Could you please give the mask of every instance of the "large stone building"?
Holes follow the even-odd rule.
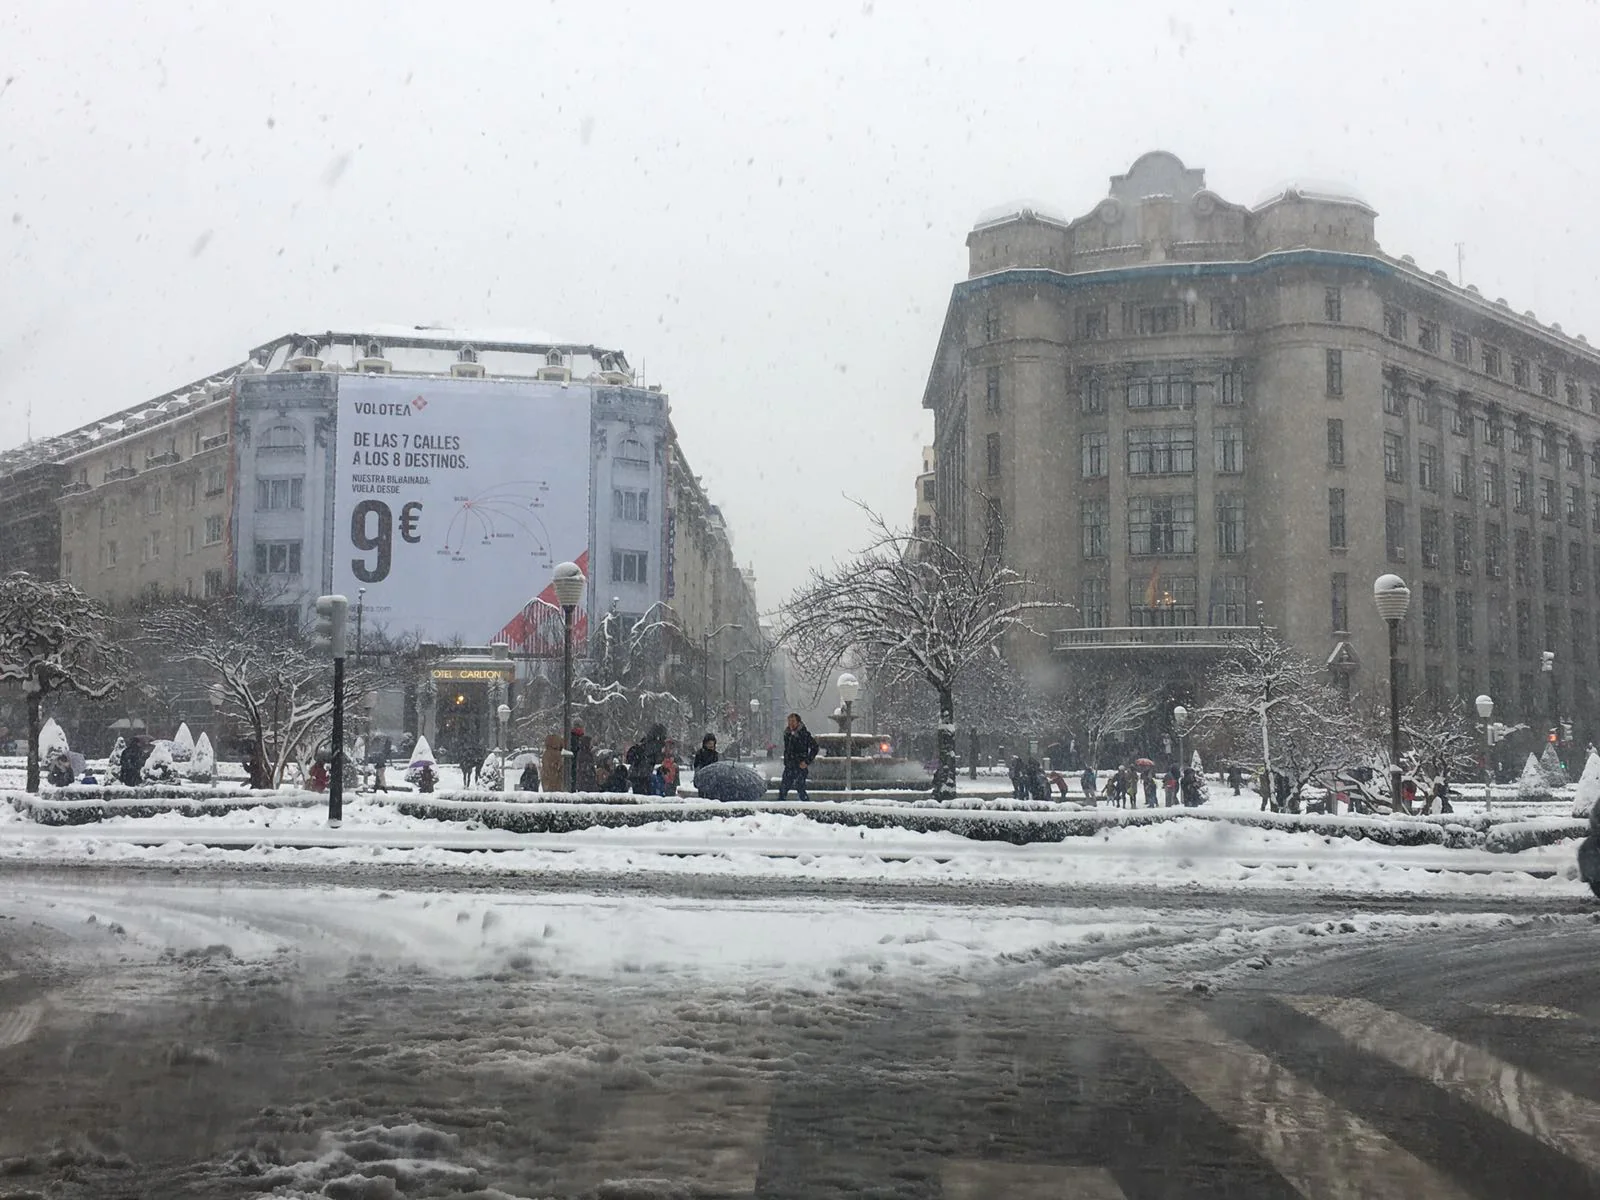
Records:
[[[458,389],[532,379],[587,407],[588,550],[581,560],[591,578],[578,631],[609,611],[632,623],[652,613],[682,635],[673,659],[682,678],[662,681],[668,686],[708,684],[696,707],[717,716],[724,676],[744,665],[744,695],[771,695],[750,664],[766,661],[751,574],[736,564],[727,525],[690,468],[670,418],[669,397],[657,386],[640,386],[622,353],[593,346],[444,329],[383,329],[284,335],[254,349],[242,363],[68,433],[26,444],[0,456],[0,567],[62,576],[92,596],[115,604],[156,593],[214,596],[237,592],[282,609],[286,622],[301,622],[315,596],[333,589],[335,488],[341,475],[336,435],[341,378],[380,375],[426,379],[429,392],[449,401]],[[561,619],[546,574],[528,581],[528,607],[501,630],[482,630],[484,656],[491,641],[509,643],[509,659],[526,664],[559,653]],[[481,686],[462,702],[476,713],[474,735],[484,739],[489,692]],[[504,438],[537,438],[538,429],[510,426]],[[368,632],[379,623],[376,612],[366,613]]]
[[[1192,662],[1263,621],[1330,666],[1347,687],[1375,692],[1386,684],[1387,635],[1369,595],[1376,576],[1398,572],[1413,590],[1400,667],[1403,688],[1447,700],[1489,692],[1506,718],[1548,725],[1553,688],[1581,738],[1594,735],[1600,560],[1600,356],[1582,339],[1379,249],[1370,205],[1334,190],[1290,187],[1248,208],[1209,191],[1202,173],[1159,151],[1142,156],[1085,215],[1070,220],[1027,209],[982,222],[969,233],[970,276],[955,286],[923,401],[936,417],[936,514],[944,535],[974,546],[992,519],[1005,531],[1004,556],[1077,604],[1074,622],[1051,637],[1056,663],[1145,655]],[[1541,676],[1542,651],[1554,651],[1554,674]]]

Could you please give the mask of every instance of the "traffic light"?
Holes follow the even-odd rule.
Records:
[[[1563,742],[1571,743],[1573,734],[1571,721],[1561,721],[1561,732]]]
[[[1552,728],[1547,732],[1547,741],[1552,744],[1556,744],[1559,739],[1558,729]]]
[[[342,595],[325,595],[317,598],[315,605],[317,616],[313,634],[313,644],[316,649],[330,654],[334,659],[343,659],[346,655],[346,629],[348,609],[348,599]]]

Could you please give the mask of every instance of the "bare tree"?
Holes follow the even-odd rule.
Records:
[[[935,796],[946,798],[955,794],[955,691],[970,667],[1010,634],[1035,634],[1027,619],[1034,610],[1061,607],[1039,596],[1030,578],[1004,565],[999,554],[1000,528],[992,526],[981,552],[972,556],[933,536],[892,531],[878,514],[868,512],[874,540],[858,557],[830,571],[819,572],[787,602],[782,640],[800,667],[814,678],[825,679],[851,654],[872,671],[881,686],[909,678],[921,679],[935,694],[939,705],[937,740],[939,764],[934,779]]]
[[[1306,785],[1331,782],[1340,767],[1371,760],[1371,738],[1367,723],[1329,682],[1324,665],[1309,659],[1263,628],[1256,639],[1237,645],[1212,678],[1211,697],[1195,714],[1195,726],[1223,728],[1238,737],[1260,738],[1262,762],[1270,781],[1277,773],[1286,776],[1297,807]]]
[[[0,680],[16,680],[22,684],[27,700],[28,740],[26,788],[31,794],[39,791],[39,741],[41,704],[46,696],[56,691],[70,691],[91,700],[107,699],[127,682],[128,658],[110,637],[111,621],[105,610],[68,582],[39,580],[25,572],[13,572],[0,579]]]
[[[1098,767],[1103,744],[1108,740],[1137,731],[1157,708],[1158,689],[1142,684],[1128,673],[1092,668],[1075,675],[1064,699],[1064,707],[1069,725],[1083,738],[1085,758],[1090,765]]]
[[[330,659],[312,651],[302,630],[281,612],[238,600],[202,603],[176,597],[147,609],[140,620],[143,639],[160,653],[194,664],[208,684],[222,711],[249,730],[252,787],[278,787],[289,765],[314,755],[318,741],[331,730],[333,691]],[[382,666],[383,657],[375,652],[347,665],[345,697],[358,696],[390,681],[391,671]]]

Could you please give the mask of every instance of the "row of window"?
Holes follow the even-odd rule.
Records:
[[[1190,575],[1166,576],[1155,572],[1148,580],[1130,580],[1127,586],[1128,624],[1138,626],[1197,625],[1200,614],[1196,576]],[[1243,575],[1219,575],[1213,577],[1206,607],[1206,625],[1241,625],[1247,622],[1247,577]],[[1087,627],[1104,627],[1111,623],[1106,580],[1089,578],[1082,581],[1079,600],[1082,624]]]
[[[1563,432],[1555,425],[1542,425],[1536,430],[1527,416],[1515,415],[1511,423],[1511,451],[1518,454],[1531,454],[1536,450],[1539,461],[1549,463],[1561,460],[1569,470],[1581,472],[1588,466],[1592,473],[1600,475],[1600,442],[1596,442],[1586,454],[1581,441],[1576,435]],[[1450,425],[1453,435],[1476,438],[1483,444],[1497,447],[1505,444],[1505,424],[1499,409],[1493,404],[1478,412],[1475,421],[1471,401],[1463,399],[1450,407]],[[1383,405],[1385,414],[1402,417],[1407,415],[1410,398],[1396,379],[1386,376],[1383,386]],[[1419,423],[1425,426],[1442,429],[1443,404],[1430,396],[1419,397]]]
[[[1479,341],[1477,367],[1484,374],[1498,379],[1506,377],[1508,364],[1510,382],[1516,387],[1536,391],[1543,397],[1554,399],[1560,394],[1568,406],[1578,408],[1583,398],[1583,388],[1580,381],[1569,376],[1561,386],[1556,369],[1542,365],[1534,366],[1524,357],[1504,354],[1501,348]],[[1383,313],[1383,332],[1391,340],[1410,344],[1411,315],[1397,305],[1385,305]],[[1416,335],[1415,344],[1428,353],[1441,354],[1442,339],[1438,323],[1418,317],[1415,322]],[[1473,337],[1460,331],[1452,331],[1449,338],[1451,358],[1459,365],[1473,366]],[[1600,386],[1590,386],[1586,392],[1591,412],[1600,413]]]
[[[204,572],[201,581],[203,598],[209,599],[222,596],[226,591],[226,572],[221,569],[209,569]],[[65,551],[62,557],[62,576],[68,582],[74,582],[76,565],[72,551]],[[196,580],[191,576],[185,580],[184,589],[185,595],[192,596],[196,595]],[[111,565],[115,565],[116,545],[114,541],[109,543]],[[102,564],[107,559],[107,552],[102,548]]]
[[[201,497],[199,478],[192,477],[178,482],[174,489],[176,503],[185,508],[196,507]],[[105,500],[97,506],[99,529],[115,527],[118,523],[126,501],[113,497]],[[137,499],[141,512],[147,516],[160,515],[163,511],[164,499],[161,487],[152,485],[144,490]],[[204,496],[211,499],[225,492],[226,476],[223,467],[209,469],[204,480]],[[68,508],[63,512],[63,536],[70,536],[77,530],[85,527],[83,514]]]
[[[219,515],[205,517],[202,541],[195,526],[188,526],[180,533],[184,554],[194,553],[198,543],[208,547],[222,543],[224,535],[224,518]],[[158,561],[162,556],[164,541],[163,530],[150,530],[141,537],[139,547],[141,562]],[[102,569],[116,567],[121,559],[118,539],[106,539],[100,542],[99,563]],[[63,553],[63,573],[70,578],[73,573],[73,556],[71,550]]]
[[[1243,374],[1238,363],[1231,362],[1215,367],[1186,363],[1135,362],[1116,377],[1126,407],[1133,410],[1174,408],[1183,409],[1214,405],[1234,407],[1243,403]],[[1077,388],[1081,411],[1087,415],[1105,412],[1109,373],[1101,367],[1077,370]],[[990,394],[996,399],[990,411],[998,411],[998,368],[989,368],[995,379]]]
[[[1192,474],[1195,469],[1195,429],[1191,426],[1147,427],[1126,431],[1127,472],[1130,476]],[[1244,440],[1241,426],[1213,428],[1213,467],[1218,474],[1238,474],[1244,471]],[[1080,438],[1081,475],[1085,479],[1103,478],[1109,474],[1109,434],[1103,431],[1084,433]],[[999,436],[993,433],[989,436],[991,476],[998,474]]]
[[[1199,313],[1196,303],[1164,300],[1150,303],[1125,302],[1120,306],[1121,332],[1125,335],[1151,336],[1197,328]],[[1209,302],[1208,315],[1210,329],[1224,332],[1245,330],[1245,301],[1241,296],[1213,297]],[[1080,307],[1074,314],[1074,332],[1077,340],[1094,341],[1110,337],[1110,309],[1104,305]],[[1001,310],[992,306],[983,313],[982,334],[984,342],[998,341],[1002,335]]]
[[[1127,550],[1134,556],[1194,554],[1196,546],[1196,511],[1194,495],[1143,495],[1129,497],[1126,503]],[[1216,551],[1222,556],[1243,555],[1246,547],[1245,499],[1241,494],[1219,493],[1215,498]],[[1085,559],[1103,558],[1109,553],[1111,518],[1108,499],[1083,499],[1080,511],[1081,547]]]
[[[1548,591],[1559,590],[1564,572],[1569,594],[1580,595],[1587,591],[1591,556],[1585,543],[1547,535],[1538,539],[1538,572],[1534,564],[1534,537],[1530,529],[1513,529],[1508,544],[1503,527],[1497,522],[1484,523],[1482,571],[1487,578],[1502,578],[1507,574],[1508,558],[1512,582],[1519,587],[1541,586]],[[1447,528],[1444,515],[1439,509],[1423,508],[1420,514],[1419,544],[1422,567],[1435,569],[1443,564]],[[1469,516],[1455,515],[1448,525],[1450,553],[1456,574],[1472,574],[1475,570],[1474,549],[1477,544],[1476,522]],[[1390,562],[1406,562],[1408,530],[1405,502],[1391,499],[1385,504],[1385,551]],[[1346,495],[1343,488],[1328,489],[1328,540],[1331,549],[1347,549]],[[1592,556],[1596,592],[1600,595],[1600,552]]]

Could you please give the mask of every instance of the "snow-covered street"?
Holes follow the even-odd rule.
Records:
[[[1310,1120],[1351,1121],[1340,1100],[1262,1065],[1284,1018],[1277,996],[1382,981],[1371,1002],[1398,1006],[1396,986],[1413,1016],[1505,1046],[1527,1041],[1525,1092],[1549,1128],[1515,1149],[1517,1169],[1554,1186],[1582,1177],[1589,1159],[1564,1139],[1595,1130],[1597,1108],[1543,1033],[1589,1030],[1600,1015],[1584,988],[1599,931],[1588,915],[1538,916],[1526,910],[1412,913],[1373,902],[1333,916],[1323,907],[1191,899],[1141,905],[929,903],[798,897],[738,900],[456,888],[392,890],[105,867],[92,871],[9,867],[0,912],[0,1161],[13,1184],[53,1196],[597,1197],[796,1196],[1162,1195],[1162,1167],[1189,1170],[1190,1195],[1277,1194],[1285,1178],[1329,1185],[1352,1169],[1373,1194],[1455,1195],[1460,1166],[1353,1127],[1315,1153],[1292,1141],[1243,1153],[1266,1103]],[[1473,1128],[1502,1152],[1506,1114],[1489,1112]],[[1444,1134],[1432,1116],[1416,1125],[1424,1142]],[[1371,1096],[1364,1115],[1383,1124],[1383,1096]],[[1470,947],[1472,968],[1441,972]],[[1556,1016],[1530,1022],[1535,1000]]]

